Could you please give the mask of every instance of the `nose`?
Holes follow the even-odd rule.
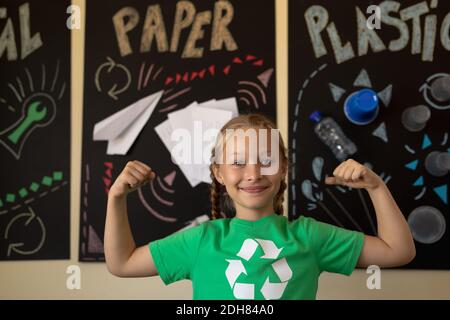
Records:
[[[253,180],[257,180],[261,178],[261,169],[259,164],[247,164],[245,170],[245,179],[250,181]]]

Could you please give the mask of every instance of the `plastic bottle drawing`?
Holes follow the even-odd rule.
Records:
[[[314,130],[316,134],[324,144],[325,144],[330,148],[337,160],[342,161],[346,160],[350,156],[357,152],[357,148],[355,144],[345,135],[342,129],[334,119],[330,117],[323,117],[319,111],[316,111],[311,114],[309,118],[315,123]]]

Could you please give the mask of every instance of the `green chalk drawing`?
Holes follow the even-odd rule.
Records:
[[[52,182],[52,178],[51,178],[47,176],[45,176],[42,180],[42,184],[47,186],[51,186]]]
[[[35,182],[34,182],[30,185],[29,189],[34,192],[36,192],[39,188],[39,184]]]
[[[15,201],[15,195],[10,193],[9,192],[6,196],[6,201],[11,203]]]
[[[19,191],[19,196],[20,194],[21,198],[25,198],[28,194],[28,190],[27,192],[26,188],[21,188]]]
[[[53,180],[58,181],[62,180],[63,175],[62,172],[58,171],[55,171],[53,174]]]

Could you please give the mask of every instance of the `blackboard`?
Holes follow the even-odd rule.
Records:
[[[338,163],[326,145],[315,135],[309,116],[315,109],[335,119],[358,148],[358,152],[352,157],[358,161],[369,165],[384,179],[407,220],[414,209],[424,205],[433,207],[441,212],[439,228],[448,229],[431,243],[424,243],[416,240],[417,256],[406,268],[425,269],[450,269],[450,258],[447,252],[450,245],[448,194],[449,175],[438,177],[430,175],[424,168],[424,160],[432,151],[449,152],[448,134],[450,119],[450,103],[436,101],[430,94],[429,86],[431,81],[449,73],[449,43],[450,3],[446,1],[421,2],[417,1],[387,2],[373,1],[299,1],[289,1],[289,144],[293,169],[290,174],[289,199],[289,212],[291,219],[303,215],[334,224],[339,224],[348,229],[361,230],[367,234],[376,235],[375,214],[367,192],[326,186],[323,182],[324,174],[330,175]],[[362,88],[371,88],[376,91],[379,99],[379,113],[375,121],[367,125],[356,125],[347,120],[343,110],[344,102],[347,97]],[[410,132],[403,127],[401,117],[404,109],[418,105],[426,105],[431,111],[431,117],[424,129],[418,132]],[[381,27],[368,34],[364,24],[371,14],[367,9],[369,5],[383,5]],[[362,22],[358,30],[358,16]],[[388,12],[387,5],[392,6]],[[370,37],[370,41],[362,41]],[[416,15],[414,19],[408,17]]]
[[[70,30],[66,27],[67,9],[70,5],[70,1],[2,1],[0,9],[0,155],[2,166],[1,172],[2,182],[0,188],[0,260],[68,259],[70,254],[70,82]]]
[[[261,112],[275,120],[276,102],[274,1],[147,1],[86,1],[86,28],[83,127],[83,146],[82,167],[79,260],[84,261],[104,261],[103,240],[108,189],[129,160],[139,160],[149,165],[158,174],[153,184],[129,195],[127,201],[130,222],[136,244],[141,245],[163,237],[181,229],[197,217],[210,214],[209,184],[201,183],[192,188],[176,164],[172,163],[170,154],[155,131],[155,127],[167,119],[169,113],[186,107],[194,101],[202,102],[214,99],[236,98],[240,113]],[[93,129],[97,123],[126,108],[142,98],[163,90],[163,94],[152,114],[126,155],[107,155],[107,141],[93,141]],[[173,37],[178,12],[178,19],[185,19],[177,42]],[[222,28],[213,28],[214,22],[224,18]],[[158,30],[152,43],[150,30]],[[190,47],[186,45],[192,37],[196,39]],[[187,10],[177,11],[178,6],[184,5]]]

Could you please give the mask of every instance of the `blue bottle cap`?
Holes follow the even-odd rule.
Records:
[[[373,121],[377,117],[379,104],[377,94],[373,90],[369,89],[362,89],[350,95],[346,100],[344,104],[344,112],[347,118],[353,123],[359,125],[365,125]]]
[[[321,121],[322,119],[322,113],[321,115],[320,111],[314,111],[314,112],[310,114],[309,119],[314,122],[317,123]]]

